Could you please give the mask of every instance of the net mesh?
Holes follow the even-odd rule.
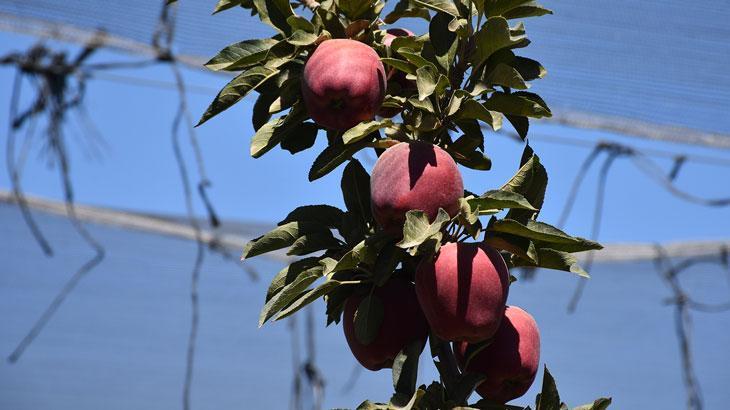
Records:
[[[527,32],[533,43],[525,54],[540,61],[548,68],[548,79],[536,83],[534,90],[545,97],[559,118],[582,118],[582,124],[599,128],[620,128],[631,122],[640,124],[632,132],[658,133],[652,126],[671,126],[671,132],[686,142],[711,136],[720,146],[730,146],[730,116],[726,112],[730,104],[730,77],[726,73],[730,58],[730,28],[726,23],[730,18],[730,9],[725,0],[701,0],[689,3],[677,0],[612,1],[588,0],[563,0],[559,2],[545,0],[543,4],[556,10],[554,15],[527,21]],[[0,0],[0,23],[4,29],[29,32],[34,26],[37,33],[60,35],[73,30],[90,33],[102,28],[117,39],[117,45],[130,49],[135,45],[141,50],[148,45],[156,28],[161,2],[146,0],[106,1],[82,0]],[[205,61],[223,46],[242,39],[267,37],[272,32],[246,11],[229,11],[211,16],[215,0],[180,0],[174,50],[198,63]],[[585,114],[598,118],[618,119],[611,121],[585,121]]]

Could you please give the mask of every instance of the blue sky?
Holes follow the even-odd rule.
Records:
[[[101,158],[90,157],[84,153],[77,117],[73,115],[67,122],[66,133],[71,153],[71,173],[78,202],[138,211],[179,214],[184,212],[181,185],[170,142],[170,129],[177,102],[176,90],[145,87],[99,79],[90,81],[85,106],[109,147]],[[313,183],[308,182],[307,173],[312,162],[325,145],[322,134],[314,148],[294,156],[278,148],[257,160],[248,156],[248,144],[253,131],[249,120],[253,98],[248,98],[197,130],[212,187],[209,192],[217,210],[224,219],[275,222],[296,206],[323,203],[342,205],[339,187],[340,169]],[[730,226],[730,209],[704,207],[680,201],[639,172],[628,160],[618,159],[609,177],[602,231],[599,239],[606,242],[631,241],[669,241],[695,239],[727,239]],[[546,124],[532,124],[532,145],[547,167],[550,177],[547,199],[541,220],[556,223],[574,176],[590,148],[558,145],[540,140],[541,134],[568,137],[594,142],[603,139],[619,140],[640,147],[730,158],[730,153],[681,145],[649,142],[596,131],[581,130]],[[486,138],[486,149],[494,163],[490,172],[464,171],[465,187],[478,193],[498,187],[517,169],[522,146],[502,136],[491,133]],[[729,195],[724,182],[730,176],[730,168],[689,162],[678,177],[678,185],[698,195],[721,197]],[[36,138],[23,178],[24,187],[28,194],[57,199],[61,197],[59,177],[41,154],[41,140]],[[598,166],[597,162],[587,178],[567,226],[568,232],[589,236]],[[188,94],[193,117],[198,118],[227,77],[186,69],[185,76],[189,86],[200,86],[211,90]],[[145,69],[113,71],[117,75],[132,76],[172,83],[170,67],[161,65]],[[0,126],[6,131],[9,97],[14,71],[5,65],[0,70],[0,80],[5,98],[0,99]],[[32,38],[4,33],[0,37],[0,53],[24,49],[33,43]],[[96,62],[133,58],[102,51],[94,58]],[[7,190],[10,186],[7,171],[0,172],[0,189]],[[181,136],[188,160],[193,160],[186,134]],[[31,100],[30,86],[23,89],[24,106]],[[671,167],[671,160],[662,159],[658,161],[666,170]],[[5,143],[0,145],[0,157],[5,158]],[[72,51],[73,46],[59,45]]]

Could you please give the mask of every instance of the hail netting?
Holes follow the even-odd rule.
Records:
[[[527,55],[542,61],[548,70],[550,80],[537,83],[536,90],[551,104],[557,117],[580,122],[583,126],[605,128],[596,118],[612,118],[622,127],[633,122],[646,129],[649,124],[677,126],[722,138],[730,138],[730,118],[725,111],[730,105],[730,77],[724,74],[730,63],[730,30],[726,23],[730,18],[730,10],[725,0],[700,0],[690,3],[679,0],[615,0],[611,2],[596,0],[544,1],[556,13],[546,18],[529,20],[528,35],[534,42]],[[156,28],[161,2],[146,0],[119,0],[100,2],[92,0],[0,0],[0,28],[63,38],[66,31],[90,33],[102,28],[117,39],[147,46]],[[227,44],[243,39],[267,37],[273,33],[243,9],[212,15],[214,0],[179,0],[175,45],[175,54],[203,62]],[[422,22],[410,19],[401,23],[422,32],[427,31]]]

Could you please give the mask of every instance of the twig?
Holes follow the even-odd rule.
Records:
[[[191,307],[191,323],[186,356],[186,368],[184,380],[183,395],[183,409],[190,410],[190,401],[194,364],[199,318],[199,308],[198,287],[201,269],[204,258],[204,244],[202,240],[201,230],[196,218],[195,218],[190,185],[187,168],[182,154],[179,142],[179,126],[182,120],[183,113],[182,108],[179,108],[173,123],[172,134],[172,143],[175,156],[184,190],[185,204],[189,222],[193,228],[195,233],[196,247],[196,255],[191,275],[190,293]]]
[[[11,97],[9,118],[8,137],[6,145],[6,164],[10,179],[14,196],[23,217],[32,234],[46,256],[53,256],[53,251],[49,243],[40,230],[31,213],[22,190],[20,172],[15,160],[15,128],[14,124],[17,118],[17,110],[19,103],[22,85],[22,74],[18,68],[15,75]]]
[[[600,171],[599,176],[594,212],[591,236],[591,240],[597,240],[600,232],[601,223],[605,200],[605,191],[609,169],[619,155],[622,155],[622,151],[612,150],[606,158]],[[587,283],[587,279],[580,279],[570,301],[567,309],[569,313],[573,313],[575,310]],[[591,270],[593,263],[595,251],[589,251],[583,268],[587,271]]]

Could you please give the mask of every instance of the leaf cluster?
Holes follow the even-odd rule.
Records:
[[[552,116],[549,106],[539,95],[528,91],[532,81],[543,78],[547,72],[539,62],[517,54],[530,44],[523,23],[514,20],[552,13],[533,0],[399,0],[390,13],[382,15],[385,3],[380,0],[332,0],[291,3],[287,0],[219,0],[214,12],[243,7],[277,32],[270,38],[239,41],[223,49],[205,65],[211,70],[238,73],[219,92],[200,119],[199,126],[256,91],[257,95],[252,114],[254,131],[249,152],[256,159],[278,146],[294,154],[311,148],[322,133],[328,142],[314,161],[307,176],[311,182],[346,164],[340,180],[345,209],[324,205],[308,205],[294,209],[275,228],[245,245],[242,260],[273,251],[300,257],[272,277],[258,324],[287,317],[320,298],[326,301],[327,325],[340,322],[346,300],[355,295],[360,297],[354,318],[355,336],[365,346],[377,337],[385,311],[375,291],[394,277],[412,281],[418,264],[436,254],[443,242],[481,241],[501,251],[509,265],[548,268],[588,276],[573,254],[602,248],[598,243],[569,234],[538,219],[544,201],[549,177],[539,158],[527,143],[517,171],[503,186],[477,194],[466,190],[454,217],[442,209],[433,220],[420,209],[407,212],[401,236],[378,229],[370,207],[370,175],[354,156],[361,150],[372,148],[377,154],[399,142],[419,140],[439,145],[464,167],[488,171],[492,165],[485,148],[485,130],[499,131],[505,118],[523,139],[527,138],[530,120]],[[364,121],[342,132],[326,129],[311,120],[301,94],[302,73],[307,60],[319,43],[334,38],[348,38],[366,43],[376,50],[389,73],[400,72],[408,83],[389,81],[384,104],[390,116]],[[389,404],[362,403],[361,409],[402,408],[523,409],[481,401],[468,406],[466,401],[483,377],[467,373],[455,379],[416,388],[417,362],[425,346],[416,341],[400,353],[393,364],[394,395]],[[428,20],[428,33],[394,39],[388,47],[384,43],[386,27],[406,17]],[[567,410],[558,397],[554,382],[546,368],[542,393],[538,397],[535,410]],[[600,399],[577,410],[605,410],[611,399]],[[435,362],[443,377],[442,363]]]
[[[462,385],[471,385],[471,390],[463,397],[455,400],[448,396],[442,384],[438,382],[434,382],[428,386],[422,385],[405,400],[397,395],[388,403],[375,403],[368,400],[358,405],[357,410],[433,410],[442,409],[465,410],[533,410],[531,406],[504,405],[484,399],[472,404],[467,404],[466,402],[475,385],[482,380],[469,374],[465,375],[472,382],[462,381]],[[541,392],[536,395],[534,410],[571,410],[567,404],[561,401],[555,381],[546,366],[543,375],[543,382]],[[601,397],[590,403],[571,408],[573,410],[604,410],[608,408],[613,399]]]
[[[483,127],[500,130],[504,117],[513,125],[523,139],[527,136],[530,118],[549,117],[551,112],[544,100],[529,90],[530,82],[544,77],[547,70],[538,62],[515,53],[529,44],[523,23],[511,24],[512,20],[552,13],[532,0],[400,0],[391,12],[383,17],[384,1],[334,0],[306,3],[315,7],[310,12],[296,13],[305,3],[291,3],[286,0],[220,0],[214,12],[235,8],[245,8],[277,32],[270,38],[246,40],[227,46],[205,64],[211,70],[239,73],[216,96],[199,120],[200,125],[232,106],[253,92],[258,93],[252,116],[255,133],[251,140],[250,154],[256,159],[277,146],[294,154],[313,147],[319,134],[326,134],[328,145],[317,157],[309,173],[309,180],[316,180],[338,167],[360,150],[369,147],[386,147],[397,142],[417,139],[429,141],[447,150],[459,163],[471,169],[486,170],[491,169],[491,160],[485,153]],[[301,96],[301,78],[304,64],[318,44],[332,38],[349,38],[369,44],[379,53],[388,70],[401,71],[413,87],[405,87],[397,81],[390,81],[383,106],[396,117],[363,122],[344,132],[334,132],[309,121]],[[386,27],[404,18],[420,18],[429,21],[428,33],[417,36],[396,38],[388,47],[383,44]]]

